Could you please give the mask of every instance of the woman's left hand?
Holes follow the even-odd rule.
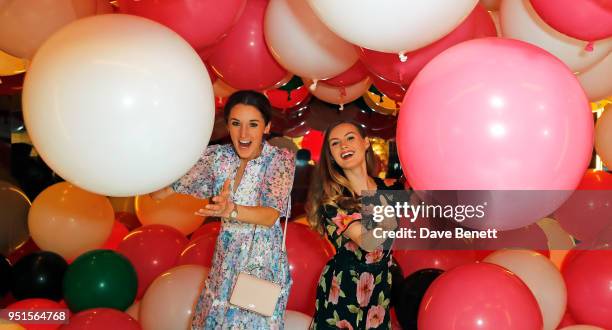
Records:
[[[230,194],[230,179],[227,179],[224,183],[223,187],[219,195],[212,198],[213,203],[206,205],[204,209],[201,209],[194,213],[197,215],[202,216],[224,217],[226,218],[230,216],[230,214],[234,207],[234,203],[231,201]]]

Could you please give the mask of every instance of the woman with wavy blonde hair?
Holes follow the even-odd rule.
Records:
[[[389,269],[392,259],[388,241],[374,237],[371,228],[361,222],[363,209],[361,199],[362,192],[389,188],[372,172],[375,167],[372,148],[361,125],[343,121],[331,125],[326,131],[319,163],[313,179],[308,202],[308,219],[311,226],[327,237],[336,249],[336,253],[323,269],[318,285],[312,329],[390,329],[389,307],[392,277]],[[398,226],[395,218],[386,218],[379,225],[388,231],[394,229]]]

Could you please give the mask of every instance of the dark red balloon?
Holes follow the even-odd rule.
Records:
[[[176,265],[180,254],[183,250],[188,241],[184,235],[176,229],[169,226],[156,224],[144,226],[137,229],[128,234],[119,245],[118,252],[127,257],[134,267],[138,277],[138,289],[137,298],[141,298],[148,287],[155,278],[159,275]]]
[[[388,81],[375,75],[371,75],[373,82],[374,86],[382,93],[386,96],[397,102],[402,102],[407,90],[404,86],[393,82]]]
[[[316,130],[312,129],[308,133],[304,135],[302,142],[302,148],[311,151],[311,158],[316,162],[318,162],[321,154],[321,150],[324,142],[324,132]]]
[[[40,251],[40,249],[34,242],[30,237],[25,243],[20,246],[7,257],[12,265],[13,265],[20,259],[24,256],[30,254],[34,252]]]
[[[562,273],[567,287],[568,303],[568,310],[575,321],[579,324],[587,324],[601,327],[607,329],[612,328],[612,285],[612,250],[584,250],[577,253],[571,258],[565,261],[562,268]]]
[[[144,17],[158,22],[172,29],[187,41],[197,50],[214,44],[223,38],[230,29],[237,21],[245,8],[246,0],[226,0],[222,1],[212,0],[201,0],[197,1],[185,0],[118,0],[120,12]]]
[[[363,80],[368,76],[369,72],[366,68],[361,61],[357,61],[355,64],[344,72],[330,79],[322,80],[326,84],[337,87],[346,87],[357,83]]]
[[[384,53],[361,48],[360,55],[360,59],[371,72],[376,75],[384,78],[389,81],[406,86],[408,86],[424,66],[431,60],[443,51],[452,46],[471,39],[483,37],[493,37],[498,35],[493,21],[490,15],[482,5],[478,4],[471,13],[457,28],[441,39],[423,48],[407,53],[408,60],[405,62],[401,62],[397,54]]]
[[[231,86],[237,89],[245,89],[264,90],[274,86],[286,77],[287,71],[278,64],[270,52],[264,38],[263,21],[268,0],[249,0],[243,13],[239,20],[229,33],[226,38],[216,45],[208,59],[208,62],[221,79]]]
[[[305,225],[291,221],[288,225],[286,243],[291,275],[293,282],[289,296],[287,310],[295,310],[310,315],[314,314],[316,295],[316,290],[321,272],[328,261],[334,254],[333,248],[329,242],[322,236]]]
[[[106,330],[110,329],[125,330],[140,330],[142,329],[139,323],[126,313],[114,309],[106,308],[94,308],[77,313],[71,318],[69,324],[65,325],[60,329],[65,330]]]

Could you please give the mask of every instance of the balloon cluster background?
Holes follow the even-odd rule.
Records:
[[[326,126],[339,119],[360,122],[372,139],[382,178],[406,180],[406,187],[418,190],[554,190],[568,192],[563,198],[542,195],[493,208],[505,246],[521,247],[527,239],[539,243],[537,250],[500,250],[501,246],[475,240],[456,250],[396,250],[395,255],[393,298],[394,328],[442,329],[458,323],[466,330],[493,323],[499,329],[556,329],[581,324],[587,329],[612,328],[612,259],[609,252],[612,235],[612,175],[604,169],[612,163],[612,15],[611,1],[481,0],[390,1],[318,0],[199,0],[196,5],[186,0],[86,0],[32,1],[0,0],[0,113],[3,117],[0,183],[0,254],[0,306],[12,309],[71,309],[71,322],[61,329],[187,329],[200,286],[207,276],[220,222],[192,215],[206,203],[180,194],[158,202],[145,195],[176,180],[191,167],[207,144],[228,141],[221,110],[229,95],[240,88],[263,91],[274,106],[271,143],[297,151],[297,172],[292,194],[295,213],[288,230],[288,253],[293,282],[286,319],[288,329],[306,328],[314,311],[315,291],[320,271],[334,252],[330,244],[306,226],[302,211],[314,162],[318,160]],[[35,329],[29,325],[13,324],[14,329]]]

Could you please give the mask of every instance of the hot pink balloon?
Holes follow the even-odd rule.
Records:
[[[156,277],[176,265],[179,255],[187,243],[187,240],[183,234],[176,229],[165,225],[148,225],[139,228],[133,231],[125,237],[123,241],[119,244],[118,251],[130,260],[136,271],[138,278],[138,290],[137,297],[141,298],[144,294],[146,290]]]
[[[569,260],[566,260],[563,266],[562,273],[566,283],[568,295],[568,309],[576,323],[593,325],[608,329],[612,328],[612,285],[612,251],[608,250],[585,250],[577,254]]]
[[[222,1],[210,0],[193,1],[189,0],[118,0],[120,12],[144,17],[158,22],[169,27],[190,43],[193,48],[197,50],[214,44],[220,40],[237,21],[245,8],[246,0],[226,0]]]
[[[357,61],[354,65],[339,75],[329,79],[323,80],[322,81],[329,85],[337,87],[349,86],[357,83],[363,80],[368,76],[369,72],[366,68],[361,61]]]
[[[285,78],[287,71],[278,64],[270,52],[265,42],[264,36],[263,23],[267,0],[249,0],[243,13],[238,22],[224,40],[216,46],[209,57],[208,62],[216,73],[229,85],[237,89],[249,89],[262,90],[270,88]]]
[[[469,16],[453,31],[441,39],[427,46],[406,54],[409,59],[405,62],[401,62],[396,54],[384,53],[361,48],[360,52],[360,59],[371,72],[389,81],[406,86],[412,82],[420,70],[431,60],[443,51],[452,46],[464,41],[476,38],[485,37],[492,37],[497,35],[495,25],[490,15],[482,5],[478,4]]]
[[[543,0],[530,0],[530,1],[537,13],[545,22],[558,31],[574,38],[587,41],[594,41],[607,38],[612,36],[612,1],[608,0],[584,0],[580,1],[570,0],[559,0],[555,1]]]
[[[499,266],[486,263],[475,263],[457,267],[444,273],[433,282],[426,292],[419,309],[418,322],[418,328],[423,330],[452,329],[491,329],[500,330],[509,329],[540,330],[544,325],[538,304],[528,287],[514,274]]]
[[[572,72],[560,61],[542,49],[517,40],[497,38],[483,38],[465,42],[448,49],[434,59],[421,71],[408,90],[402,104],[398,120],[397,138],[400,160],[408,180],[415,190],[490,190],[461,197],[468,201],[489,200],[485,214],[492,221],[465,221],[466,226],[473,228],[479,225],[504,230],[516,229],[532,223],[552,213],[578,184],[590,161],[593,148],[593,120],[589,104],[584,92]]]
[[[582,241],[590,241],[594,239],[608,226],[612,223],[612,174],[602,171],[594,171],[590,170],[586,172],[577,189],[564,204],[555,211],[554,216],[564,230],[576,238]]]

